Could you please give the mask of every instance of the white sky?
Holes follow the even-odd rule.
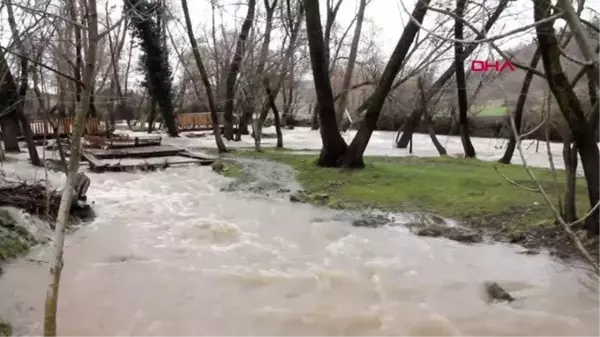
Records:
[[[364,36],[371,35],[372,30],[377,30],[376,38],[378,46],[386,56],[390,54],[394,48],[408,19],[408,15],[402,8],[400,0],[371,0],[366,10],[367,21],[363,27]],[[508,31],[533,22],[532,2],[528,0],[518,0],[511,3],[509,9],[502,15],[502,19],[495,25],[493,31],[488,35],[494,35],[501,31]],[[193,23],[197,28],[195,32],[197,38],[203,35],[203,29],[211,26],[211,11],[210,0],[187,0]],[[224,24],[231,29],[235,27],[239,29],[246,13],[247,7],[244,0],[216,0],[223,9]],[[357,8],[358,0],[343,0],[337,19],[342,28],[345,29],[355,15]],[[531,29],[526,32],[497,42],[497,44],[507,48],[522,44],[524,40],[530,40],[534,36],[535,30]],[[0,43],[5,46],[10,38],[5,9],[0,18]],[[183,35],[183,31],[179,24],[173,22],[170,26],[173,34],[181,36],[178,40],[179,50],[185,50],[189,48],[189,43]],[[600,13],[600,0],[586,0],[586,10],[583,16],[589,19],[592,15],[592,10]],[[257,24],[263,27],[264,21],[262,17],[264,12],[263,0],[257,0]],[[183,23],[180,0],[167,0]],[[109,14],[115,21],[121,14],[120,7],[122,0],[107,0],[119,7]],[[98,9],[101,17],[105,15],[105,0],[98,0]],[[415,0],[406,0],[402,2],[408,11],[412,11]],[[433,12],[429,12],[425,20],[425,26],[432,27]],[[325,6],[326,0],[320,0],[322,20],[325,20]],[[12,0],[16,3],[25,4],[32,0]],[[490,0],[490,6],[497,3],[497,0]],[[352,29],[346,41],[350,41],[353,30]],[[442,34],[447,32],[436,31],[436,33]],[[280,4],[286,0],[279,0]],[[137,58],[133,58],[136,63]]]

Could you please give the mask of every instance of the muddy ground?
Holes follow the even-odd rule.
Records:
[[[266,160],[226,156],[222,159],[240,164],[242,174],[222,190],[233,192],[238,191],[253,193],[261,196],[286,199],[295,202],[307,203],[339,210],[333,219],[315,219],[315,222],[330,220],[351,222],[355,226],[375,228],[385,226],[404,226],[410,229],[412,233],[419,236],[442,237],[467,244],[501,242],[519,245],[523,247],[522,253],[530,255],[538,254],[541,249],[546,249],[557,258],[564,260],[581,259],[581,254],[563,229],[558,225],[551,227],[533,227],[517,232],[507,231],[502,225],[519,214],[531,211],[527,209],[507,209],[501,214],[492,214],[486,218],[468,219],[446,219],[434,214],[412,213],[408,214],[383,211],[373,207],[366,207],[359,209],[348,209],[338,201],[331,200],[327,194],[308,194],[296,180],[294,169],[287,165]],[[593,255],[598,256],[598,238],[583,242]]]

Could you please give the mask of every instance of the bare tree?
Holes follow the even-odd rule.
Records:
[[[53,244],[54,253],[50,266],[50,280],[47,291],[45,303],[44,336],[57,336],[57,307],[61,273],[63,266],[63,255],[65,232],[66,225],[69,219],[69,214],[74,194],[75,180],[78,173],[81,154],[81,138],[84,131],[92,94],[92,83],[95,77],[96,57],[98,42],[115,27],[114,26],[99,34],[98,29],[98,18],[96,0],[82,0],[81,7],[86,9],[87,15],[87,26],[86,33],[82,37],[86,46],[85,55],[85,66],[83,70],[83,77],[80,103],[78,101],[73,131],[71,138],[70,158],[67,173],[67,179],[62,194],[55,229]],[[76,8],[75,0],[70,0],[69,7]]]
[[[358,12],[356,19],[356,24],[353,39],[351,44],[350,51],[348,58],[348,61],[345,72],[341,91],[339,96],[336,119],[341,127],[343,117],[343,113],[346,108],[348,94],[353,74],[357,56],[363,21],[367,4],[367,0],[360,0]]]
[[[469,131],[469,126],[467,114],[468,104],[467,100],[466,87],[467,86],[464,68],[463,43],[459,41],[463,39],[463,18],[466,4],[466,0],[457,0],[456,5],[456,12],[457,18],[455,22],[455,39],[454,43],[455,63],[456,81],[458,96],[459,120],[461,140],[466,158],[475,158],[475,150],[470,140]]]
[[[213,126],[213,131],[219,152],[226,152],[227,150],[221,136],[219,125],[219,121],[217,113],[217,109],[214,98],[209,78],[201,58],[196,40],[193,33],[193,29],[186,0],[182,0],[182,6],[184,13],[186,24],[188,37],[192,46],[193,55],[202,78],[209,104]]]
[[[233,114],[236,85],[236,80],[240,70],[242,60],[244,56],[246,40],[253,23],[255,10],[256,0],[249,0],[247,13],[237,40],[236,50],[229,66],[226,85],[226,95],[224,111],[224,137],[229,140],[233,140]]]

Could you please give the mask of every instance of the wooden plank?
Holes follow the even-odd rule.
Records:
[[[89,162],[89,167],[91,171],[96,172],[102,172],[105,168],[107,165],[93,155],[89,153],[82,153],[82,157]]]
[[[162,145],[160,146],[132,147],[132,148],[104,149],[86,149],[85,152],[90,153],[99,159],[120,158],[146,158],[151,157],[174,156],[185,150],[168,145]]]
[[[140,171],[154,171],[158,169],[165,169],[169,167],[179,165],[183,165],[196,164],[205,166],[206,165],[210,165],[212,161],[194,159],[172,162],[167,161],[163,162],[159,162],[151,163],[145,161],[136,163],[125,163],[127,164],[116,163],[110,164],[96,159],[97,165],[90,165],[90,170],[97,173],[106,172],[130,172],[139,170]]]
[[[203,153],[184,151],[177,154],[180,156],[197,159],[201,160],[205,160],[214,162],[219,158],[214,156],[213,156]]]

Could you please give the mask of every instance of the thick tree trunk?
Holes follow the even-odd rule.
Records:
[[[406,148],[422,117],[422,110],[420,107],[416,107],[404,124],[403,132],[397,143],[397,148]],[[428,99],[431,99],[439,93],[449,79],[451,79],[455,73],[455,65],[453,62],[446,70],[434,83],[428,91],[427,95]],[[494,12],[490,17],[484,26],[483,32],[488,32],[509,4],[510,0],[500,0],[500,1]],[[464,50],[463,54],[464,60],[480,46],[477,44],[472,44]],[[486,38],[483,35],[477,34],[477,38],[479,39]]]
[[[469,133],[468,106],[466,89],[467,85],[464,68],[463,43],[455,40],[454,45],[455,68],[456,74],[456,81],[458,97],[459,118],[460,132],[465,158],[474,158],[476,155],[475,150],[471,142]],[[463,18],[466,4],[464,0],[457,0],[456,5],[456,13],[457,17],[454,24],[455,38],[457,40],[463,40]]]
[[[224,111],[224,137],[229,140],[233,140],[233,114],[236,84],[236,80],[240,70],[241,64],[245,51],[246,40],[253,23],[254,17],[256,0],[249,0],[247,13],[238,37],[235,53],[230,64],[226,82],[226,93]]]
[[[0,74],[4,74],[3,78],[9,88],[12,97],[11,101],[17,118],[21,124],[22,133],[25,138],[32,165],[37,166],[43,166],[38,154],[33,140],[33,136],[29,120],[24,110],[24,101],[25,103],[28,87],[28,56],[30,49],[25,44],[29,45],[28,40],[21,39],[21,35],[18,30],[11,2],[9,0],[6,4],[10,29],[15,43],[19,48],[21,54],[20,61],[20,84],[17,93],[17,85],[12,75],[4,54],[2,53],[2,60],[3,66],[1,67]]]
[[[577,220],[576,207],[576,171],[578,164],[577,150],[575,144],[571,147],[570,143],[567,139],[563,145],[563,158],[567,174],[566,177],[566,183],[564,195],[564,204],[563,217],[566,222],[570,223]]]
[[[188,37],[190,41],[194,58],[200,73],[203,84],[205,89],[211,115],[213,131],[218,150],[222,153],[228,151],[223,141],[219,125],[219,120],[218,116],[212,88],[208,74],[201,58],[196,40],[193,33],[193,28],[190,17],[187,2],[187,0],[181,0],[183,10],[185,18]],[[195,95],[199,95],[198,91]]]
[[[548,84],[568,124],[576,146],[580,155],[587,184],[588,194],[591,207],[594,207],[600,198],[600,155],[594,135],[594,127],[595,121],[588,121],[584,113],[580,102],[574,92],[563,70],[560,59],[561,55],[554,29],[554,19],[537,25],[536,30],[539,46],[541,50],[544,68]],[[539,21],[546,19],[550,16],[551,4],[550,0],[534,0],[534,20]],[[585,228],[589,232],[596,235],[600,232],[599,213],[598,208],[585,220]]]
[[[6,153],[20,153],[20,148],[18,143],[19,125],[14,114],[10,114],[0,118],[0,126],[2,130],[2,137]]]
[[[154,122],[155,124],[157,106],[156,101],[153,97],[151,101],[150,109],[147,120],[148,126],[147,131],[150,135],[154,130]]]
[[[422,0],[417,3],[411,15],[418,23],[413,22],[412,20],[408,22],[384,70],[378,85],[375,90],[370,99],[370,103],[366,112],[364,122],[359,128],[355,137],[349,147],[342,160],[343,167],[358,168],[364,167],[363,155],[372,134],[376,127],[377,121],[386,97],[391,89],[394,80],[401,68],[407,54],[419,30],[426,13],[430,0]]]
[[[527,71],[521,89],[514,113],[515,127],[516,125],[517,132],[521,133],[523,111],[533,77],[534,74],[533,71]],[[503,156],[499,161],[501,163],[510,164],[514,151],[516,147],[516,141],[515,136],[511,134],[510,139],[506,150]],[[529,67],[536,70],[538,64],[541,57],[541,52],[539,46],[535,52],[530,62]]]
[[[320,122],[320,132],[323,145],[317,164],[320,166],[331,167],[339,166],[339,160],[346,150],[347,145],[338,130],[335,115],[335,109],[332,90],[328,68],[328,61],[326,55],[326,46],[323,39],[323,33],[318,0],[305,0],[306,22],[306,27],[310,53],[311,65],[318,104],[318,114]]]

